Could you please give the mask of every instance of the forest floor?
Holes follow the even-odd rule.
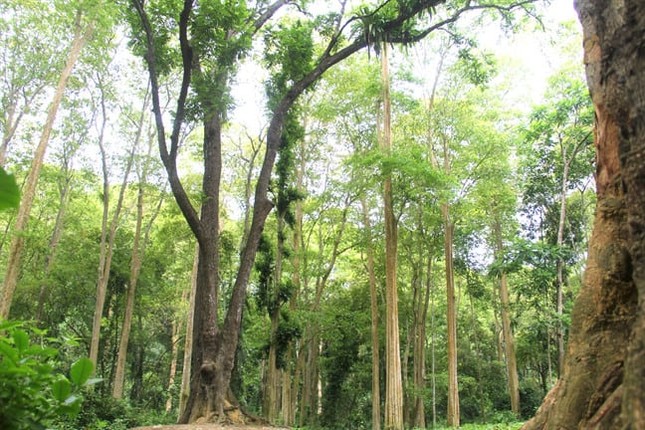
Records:
[[[159,425],[140,427],[134,428],[130,430],[289,430],[288,428],[282,427],[274,427],[267,425],[233,425],[211,424],[185,424],[181,425]]]

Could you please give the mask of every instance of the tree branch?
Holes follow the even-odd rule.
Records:
[[[494,4],[472,5],[468,1],[465,6],[455,12],[452,16],[426,28],[426,29],[417,34],[395,38],[388,38],[387,42],[392,43],[401,43],[408,44],[420,41],[433,31],[452,23],[456,22],[460,16],[467,12],[477,10],[486,10],[491,9],[503,12],[510,12],[519,8],[526,10],[526,5],[537,2],[539,0],[525,0],[506,6],[502,6]],[[387,32],[387,25],[385,28]]]
[[[269,5],[267,9],[256,19],[253,25],[254,29],[253,34],[257,33],[264,25],[267,21],[271,19],[276,12],[283,6],[291,2],[288,0],[276,0],[273,4]]]
[[[176,161],[181,128],[185,114],[185,104],[191,77],[192,52],[188,43],[187,33],[188,19],[192,6],[192,0],[185,0],[180,19],[180,40],[184,70],[180,92],[177,104],[177,112],[174,120],[170,153],[167,145],[161,105],[159,94],[160,88],[157,67],[157,60],[154,39],[154,34],[142,0],[130,0],[138,15],[144,31],[146,47],[145,58],[148,68],[158,144],[161,158],[168,175],[168,179],[174,196],[195,237],[200,241],[202,236],[202,229],[198,215],[181,183],[177,170]]]

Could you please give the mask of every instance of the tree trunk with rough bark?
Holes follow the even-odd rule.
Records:
[[[645,100],[642,90],[645,86],[645,58],[643,29],[645,25],[645,4],[640,0],[579,0],[576,5],[583,28],[585,59],[587,79],[596,114],[594,138],[597,154],[597,206],[583,286],[574,305],[571,328],[562,377],[547,396],[534,418],[525,425],[524,429],[564,428],[641,429],[645,422],[645,391],[642,384],[645,378],[645,206]]]

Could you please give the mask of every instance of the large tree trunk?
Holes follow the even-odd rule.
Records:
[[[202,182],[203,194],[198,238],[199,252],[193,324],[193,348],[191,360],[191,377],[190,392],[185,411],[180,418],[179,423],[194,422],[198,420],[208,421],[216,418],[223,419],[228,386],[222,387],[221,381],[224,371],[221,355],[221,333],[218,329],[219,248],[219,202],[220,180],[222,162],[221,157],[221,122],[220,113],[215,113],[212,118],[204,122],[203,150],[205,171]]]
[[[83,28],[82,23],[83,13],[78,11],[75,23],[74,36],[66,62],[60,75],[58,83],[48,110],[47,116],[40,139],[33,158],[25,186],[22,192],[21,202],[14,227],[15,235],[11,243],[7,265],[7,269],[2,287],[2,298],[0,302],[0,318],[8,318],[13,296],[19,277],[22,253],[24,246],[24,237],[22,233],[26,228],[35,196],[36,188],[49,140],[60,105],[71,74],[83,48],[93,33],[94,26],[91,22]]]
[[[645,100],[641,91],[645,84],[645,53],[642,48],[644,41],[642,30],[645,26],[645,4],[640,0],[580,0],[576,6],[583,26],[587,78],[596,113],[595,140],[597,152],[597,207],[583,286],[574,306],[568,347],[562,377],[548,395],[535,417],[525,425],[524,429],[561,428],[643,428],[645,421],[645,392],[641,386],[645,377],[645,254],[644,250],[645,164]]]

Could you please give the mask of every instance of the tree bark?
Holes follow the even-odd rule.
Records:
[[[645,101],[641,92],[645,82],[645,54],[642,49],[645,24],[645,4],[639,0],[614,1],[580,0],[576,5],[583,28],[586,74],[596,114],[594,137],[597,153],[596,185],[597,189],[597,206],[584,281],[573,310],[572,323],[562,377],[548,395],[535,417],[525,425],[524,429],[561,428],[642,428],[645,421],[645,393],[641,385],[645,377],[645,299],[645,244],[644,240],[645,174]]]
[[[398,313],[397,268],[397,233],[396,218],[393,211],[393,195],[391,174],[386,174],[384,181],[384,211],[385,233],[386,263],[385,267],[386,279],[386,389],[384,427],[387,430],[403,430],[403,396],[401,366]],[[387,44],[383,42],[381,51],[382,67],[381,72],[383,92],[383,130],[381,144],[382,148],[388,155],[391,151],[392,142],[391,133],[391,115],[389,74]]]
[[[514,337],[511,325],[510,304],[509,297],[507,276],[505,272],[501,272],[499,283],[500,311],[502,322],[502,331],[504,342],[504,349],[507,374],[507,379],[512,413],[519,417],[520,411],[519,381],[518,376]],[[497,258],[501,258],[504,251],[504,247],[502,237],[501,222],[496,218],[493,230],[495,237]]]
[[[450,217],[449,208],[448,203],[442,205],[445,232],[444,237],[445,270],[446,274],[447,314],[447,328],[448,332],[447,337],[448,383],[448,393],[447,424],[451,427],[459,427],[460,421],[457,361],[457,320],[453,264],[453,239],[454,225]]]
[[[93,33],[95,23],[91,22],[82,27],[83,12],[77,11],[73,40],[64,66],[61,72],[58,83],[48,110],[47,116],[39,142],[35,152],[23,191],[14,229],[15,235],[10,246],[7,269],[2,287],[2,300],[0,300],[0,318],[8,318],[13,297],[19,276],[24,240],[22,233],[26,228],[35,196],[36,187],[55,120],[67,86],[70,76],[83,48]]]

